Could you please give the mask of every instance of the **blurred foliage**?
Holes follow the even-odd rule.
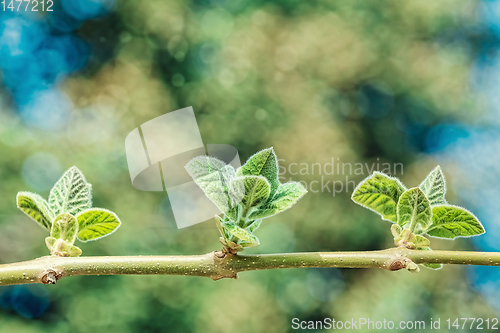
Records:
[[[259,149],[273,146],[287,171],[292,163],[330,163],[333,158],[346,163],[404,163],[404,174],[395,174],[405,182],[417,184],[436,163],[424,152],[435,144],[431,131],[443,121],[469,122],[482,112],[481,99],[469,89],[469,66],[478,52],[478,41],[488,37],[481,27],[477,1],[360,0],[346,1],[299,1],[197,0],[101,1],[62,1],[55,13],[44,16],[21,16],[23,28],[43,24],[44,39],[69,35],[84,42],[82,49],[57,49],[44,42],[24,53],[20,63],[14,46],[31,45],[29,40],[2,33],[0,40],[0,72],[4,89],[0,94],[0,251],[0,260],[4,263],[30,259],[45,254],[42,229],[31,228],[30,220],[15,209],[15,194],[23,188],[45,196],[62,171],[76,164],[94,186],[94,205],[116,211],[124,223],[114,237],[85,246],[85,255],[194,254],[221,249],[214,221],[177,231],[168,200],[162,193],[136,191],[130,184],[123,141],[129,132],[151,118],[192,105],[205,143],[227,143],[238,148],[242,162]],[[124,332],[174,331],[179,332],[291,332],[291,319],[312,320],[330,316],[340,319],[359,318],[402,320],[457,317],[492,318],[496,314],[466,282],[463,267],[446,267],[439,272],[424,271],[415,275],[374,270],[340,269],[281,270],[243,273],[238,280],[213,281],[188,277],[77,277],[64,279],[55,286],[18,286],[0,288],[0,331],[28,331],[89,332],[109,330]],[[293,209],[270,219],[258,234],[262,245],[252,252],[374,250],[392,246],[391,235],[377,217],[349,201],[353,186],[348,191],[309,193]],[[84,66],[55,67],[39,50],[83,59]],[[433,242],[435,249],[471,249],[467,239],[451,243],[439,240]],[[283,177],[306,182],[321,181],[321,174],[292,175],[288,172]],[[3,26],[16,23],[16,16],[0,13]],[[38,80],[27,88],[10,77]],[[20,71],[28,61],[42,68],[38,77],[35,69]],[[347,175],[335,174],[324,179],[345,182]],[[356,183],[369,174],[347,176]]]

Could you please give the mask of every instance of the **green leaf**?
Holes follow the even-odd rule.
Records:
[[[447,204],[445,197],[446,191],[446,187],[445,178],[439,165],[434,169],[433,169],[423,182],[419,186],[419,187],[427,197],[429,201],[432,206],[437,205],[443,205]]]
[[[228,194],[228,190],[225,185],[224,180],[220,172],[215,172],[199,178],[194,181],[203,191],[208,198],[223,212],[228,212],[232,208],[231,204],[231,200]]]
[[[43,227],[50,231],[52,225],[52,221],[55,216],[53,212],[50,208],[48,203],[39,195],[34,193],[28,192],[18,192],[16,199],[17,203],[17,207],[21,210],[32,219],[37,222]]]
[[[450,205],[434,206],[432,210],[433,215],[432,220],[432,224],[426,232],[430,236],[434,237],[452,239],[460,237],[469,237],[479,235],[485,233],[484,228],[478,219],[472,213],[465,209],[460,207]]]
[[[416,187],[405,191],[401,196],[398,202],[397,207],[398,223],[403,229],[406,225],[413,233],[419,224],[424,231],[431,224],[432,216],[431,207],[429,201],[420,188]]]
[[[266,218],[274,215],[284,211],[292,207],[298,200],[304,196],[307,192],[306,188],[300,183],[296,182],[289,182],[284,184],[280,185],[274,197],[261,207],[250,214],[249,219],[257,219]]]
[[[257,228],[258,229],[260,227],[262,220],[263,219],[259,219],[250,223],[250,224],[246,229],[253,234]]]
[[[242,244],[241,245],[246,247],[259,245],[260,244],[258,238],[248,231],[240,227],[233,223],[223,223],[222,226],[228,232],[239,239],[245,242],[246,242],[246,246]]]
[[[186,167],[196,184],[202,189],[205,194],[222,212],[227,213],[231,212],[232,216],[237,213],[237,209],[232,210],[242,199],[244,195],[244,187],[243,183],[240,184],[240,188],[230,188],[230,182],[235,178],[235,171],[233,167],[229,165],[222,165],[223,162],[216,159],[202,156],[199,160],[191,161]],[[200,168],[195,171],[191,172],[189,170],[193,168],[194,165]],[[200,167],[202,161],[206,161],[205,168]]]
[[[261,176],[244,176],[242,177],[238,177],[233,179],[230,184],[230,190],[229,192],[237,194],[240,197],[242,197],[241,203],[244,207],[248,209],[252,207],[257,207],[268,199],[270,192],[270,186],[266,178]],[[243,190],[243,193],[240,192]]]
[[[198,156],[189,161],[185,166],[186,170],[195,181],[200,178],[221,170],[226,167],[226,163],[216,158],[208,156]]]
[[[270,193],[269,198],[271,199],[274,195],[278,189],[280,185],[278,172],[279,170],[277,157],[275,153],[273,147],[265,149],[257,153],[250,157],[244,165],[237,170],[237,176],[262,176],[266,178],[269,183],[270,187]]]
[[[391,177],[379,172],[374,172],[374,174],[362,181],[355,189],[352,195],[351,199],[358,204],[375,212],[382,216],[382,219],[397,223],[397,203],[401,195],[406,189],[397,178]]]
[[[224,229],[222,225],[225,223],[223,219],[220,217],[216,215],[215,218],[216,224],[218,229],[220,233],[223,237],[225,240],[229,240],[230,236],[226,230],[227,229]]]
[[[425,237],[420,235],[416,235],[416,239],[415,244],[416,248],[419,249],[428,248],[430,244],[430,243],[429,239]]]
[[[242,206],[239,204],[237,204],[237,205],[231,208],[226,212],[224,212],[226,217],[232,221],[236,222],[237,221],[240,219],[242,211]]]
[[[52,255],[56,255],[66,257],[79,257],[82,253],[81,249],[74,245],[70,245],[62,239],[57,239],[53,237],[47,237],[45,240],[47,247],[50,251]]]
[[[75,217],[68,213],[63,213],[55,217],[52,227],[50,236],[56,239],[61,239],[67,243],[68,245],[72,245],[75,241],[78,230],[78,223]]]
[[[54,186],[51,191],[49,197],[49,205],[56,216],[62,213],[67,213],[75,215],[82,211],[91,207],[92,206],[91,185],[86,181],[84,176],[80,170],[76,167],[72,167],[68,170],[67,170]]]
[[[101,238],[107,236],[115,231],[121,224],[119,218],[111,211],[99,208],[93,208],[82,212],[76,216],[77,218],[79,226],[78,239],[83,242],[100,239]]]
[[[45,240],[46,245],[49,250],[52,251],[57,240],[56,238],[52,237],[48,236],[50,237],[46,237]]]
[[[74,245],[68,245],[68,246],[65,252],[66,252],[68,256],[73,257],[78,257],[82,254],[82,250],[78,247]]]

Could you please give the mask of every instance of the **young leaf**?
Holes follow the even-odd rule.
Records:
[[[246,247],[259,245],[260,244],[258,238],[248,231],[240,227],[233,223],[225,223],[221,225],[224,228],[231,234],[243,241],[246,242],[246,245],[241,244],[241,245]]]
[[[416,235],[416,240],[415,244],[417,249],[422,249],[427,248],[430,246],[430,242],[428,238],[425,237],[420,235]]]
[[[78,214],[76,218],[77,218],[79,226],[78,239],[83,242],[100,239],[101,238],[107,236],[115,231],[120,226],[121,222],[115,213],[101,208],[92,208]]]
[[[62,239],[57,239],[53,237],[47,237],[45,240],[47,247],[50,251],[52,255],[56,255],[66,257],[79,257],[82,253],[81,249],[74,245],[70,245]]]
[[[255,230],[259,228],[261,224],[262,220],[263,219],[259,219],[254,221],[253,221],[246,229],[253,234]]]
[[[75,217],[67,213],[63,213],[55,217],[53,224],[50,236],[56,239],[61,239],[69,245],[72,245],[75,241],[78,230],[78,223]]]
[[[225,213],[230,211],[234,207],[232,204],[234,199],[238,197],[239,191],[237,194],[232,194],[230,198],[228,191],[228,184],[225,183],[225,179],[221,171],[216,171],[201,177],[194,179],[195,183],[202,189],[205,194],[221,211]],[[242,188],[240,192],[245,192]]]
[[[219,171],[225,167],[226,163],[214,157],[206,156],[199,156],[190,160],[185,166],[186,170],[189,174],[195,181],[199,178],[206,176],[214,172]]]
[[[24,213],[37,222],[43,227],[50,231],[52,225],[52,221],[55,217],[53,212],[50,208],[47,202],[39,195],[34,193],[26,192],[18,192],[16,199],[17,203],[17,207],[23,211]]]
[[[241,217],[242,210],[242,206],[239,204],[231,208],[226,212],[224,212],[227,218],[234,222],[239,220]]]
[[[57,240],[56,238],[52,237],[51,238],[50,236],[45,238],[45,242],[48,249],[52,252],[52,251]]]
[[[244,194],[242,198],[241,203],[245,208],[257,207],[268,199],[270,192],[270,185],[265,177],[257,176],[244,176],[242,177],[238,177],[233,179],[230,184],[230,192],[234,193],[238,193],[242,189],[244,190]]]
[[[222,218],[216,215],[215,218],[216,224],[218,229],[220,233],[223,237],[225,240],[229,240],[230,236],[226,230],[227,229],[224,229],[222,225],[225,223]]]
[[[84,176],[80,170],[76,167],[72,167],[68,170],[67,170],[54,186],[51,191],[49,197],[49,205],[56,216],[62,213],[67,213],[75,215],[84,210],[90,208],[92,204],[91,197],[91,185],[86,181]]]
[[[73,257],[78,257],[82,254],[82,250],[78,247],[74,245],[68,245],[66,251],[65,251],[68,256]]]
[[[397,223],[397,211],[396,207],[399,199],[402,194],[406,189],[397,178],[391,177],[379,172],[374,172],[374,174],[362,181],[355,189],[352,195],[351,199],[355,202],[377,213],[382,216],[382,219]]]
[[[398,202],[397,207],[398,224],[403,228],[406,226],[413,232],[419,224],[424,231],[431,224],[432,216],[431,207],[429,201],[420,188],[416,187],[403,192]]]
[[[460,207],[448,205],[441,206],[435,206],[432,210],[432,224],[426,232],[429,236],[441,238],[453,239],[459,237],[468,237],[482,234],[485,232],[484,228],[478,219],[472,213],[465,209]]]
[[[271,199],[274,195],[280,185],[278,177],[278,160],[273,148],[269,148],[261,151],[257,153],[250,157],[244,165],[237,170],[237,176],[261,176],[265,177],[268,181],[270,186],[270,192],[269,199]]]
[[[439,165],[434,169],[433,169],[423,182],[419,186],[419,187],[429,200],[429,201],[432,206],[439,205],[443,205],[447,204],[445,197],[446,191],[446,187],[445,178]]]
[[[274,197],[261,207],[250,214],[249,218],[253,220],[256,219],[260,219],[269,217],[284,211],[292,207],[298,200],[304,196],[307,192],[306,188],[300,183],[296,182],[290,182],[280,185]]]

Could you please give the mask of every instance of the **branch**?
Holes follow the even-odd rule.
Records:
[[[0,286],[33,283],[54,284],[63,277],[82,275],[180,275],[209,277],[215,280],[223,278],[237,278],[237,273],[247,271],[256,270],[306,267],[311,268],[333,267],[350,268],[381,268],[393,271],[405,268],[411,271],[418,271],[416,264],[431,263],[500,266],[500,252],[435,251],[411,250],[404,248],[392,248],[388,250],[360,252],[319,252],[252,255],[236,255],[224,254],[218,251],[202,255],[182,256],[129,256],[107,257],[70,257],[48,256],[29,261],[0,265]]]

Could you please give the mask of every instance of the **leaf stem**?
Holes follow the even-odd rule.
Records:
[[[270,269],[295,268],[322,268],[331,267],[354,268],[381,268],[393,271],[417,264],[430,263],[475,265],[500,266],[500,252],[437,251],[411,250],[406,248],[393,248],[379,251],[355,252],[318,252],[251,255],[237,255],[225,254],[219,251],[202,255],[180,256],[132,256],[98,257],[80,257],[76,258],[68,257],[48,256],[29,261],[0,265],[0,286],[7,285],[34,283],[52,284],[64,277],[83,275],[180,275],[210,277],[215,280],[223,278],[237,278],[237,273],[246,271]]]

